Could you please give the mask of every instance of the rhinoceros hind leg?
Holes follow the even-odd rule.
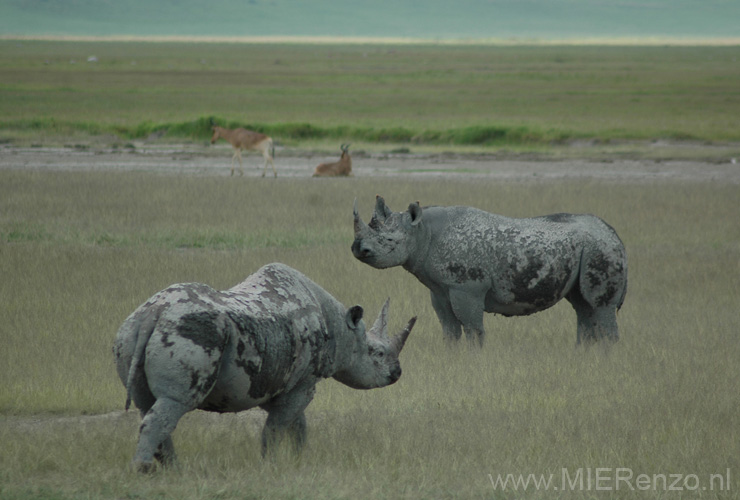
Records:
[[[306,440],[307,430],[307,425],[305,415],[302,411],[296,418],[287,431],[287,434],[292,441],[294,448],[298,451],[302,450]]]
[[[176,456],[171,435],[167,437],[159,446],[157,450],[154,455],[154,458],[158,460],[163,466],[173,466],[176,462]]]
[[[589,304],[579,295],[568,296],[568,299],[576,312],[577,316],[577,344],[592,343],[605,339],[615,342],[619,340],[619,336],[616,318],[616,306],[610,305],[599,307],[593,307]]]
[[[179,420],[184,414],[192,409],[182,404],[167,398],[162,398],[157,400],[145,415],[141,425],[139,439],[136,452],[133,461],[134,467],[141,472],[150,472],[153,468],[153,462],[155,458],[165,466],[173,464],[176,458],[171,436]]]

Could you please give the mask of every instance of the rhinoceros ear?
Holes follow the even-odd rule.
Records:
[[[421,222],[422,214],[422,209],[418,202],[411,203],[408,208],[409,213],[411,217],[411,225],[414,226]]]
[[[363,310],[361,306],[357,305],[348,309],[346,315],[346,322],[349,328],[353,330],[357,329],[359,323],[362,319],[363,315]]]

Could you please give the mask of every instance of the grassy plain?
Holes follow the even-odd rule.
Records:
[[[740,227],[737,223],[738,185],[669,182],[642,185],[577,181],[517,183],[356,178],[310,182],[303,179],[256,180],[114,172],[38,172],[0,170],[0,336],[0,497],[13,499],[84,498],[519,498],[650,498],[700,494],[704,498],[737,498],[740,494],[739,371],[738,366]],[[93,420],[84,416],[122,410],[125,393],[115,374],[110,346],[117,327],[137,305],[172,282],[201,281],[225,289],[272,260],[281,261],[302,270],[347,305],[360,303],[373,318],[387,295],[391,297],[391,328],[400,328],[412,314],[420,318],[401,357],[404,375],[394,387],[357,392],[332,381],[322,382],[308,412],[308,447],[299,459],[284,454],[267,463],[258,457],[258,428],[251,420],[194,413],[182,420],[173,437],[181,460],[181,468],[141,478],[127,469],[136,443],[137,419],[129,416]],[[369,217],[374,193],[382,193],[391,207],[400,211],[410,200],[469,205],[517,217],[565,210],[599,214],[617,228],[629,252],[630,280],[626,302],[618,318],[623,339],[609,351],[575,349],[575,315],[566,303],[524,319],[486,316],[487,340],[483,351],[445,347],[426,289],[401,269],[378,271],[358,263],[350,254],[352,200],[358,197],[363,217]],[[553,475],[558,491],[494,490],[489,475]],[[631,483],[614,481],[618,467],[633,472]],[[666,491],[674,478],[670,474],[682,474],[682,492]],[[641,492],[635,480],[640,473],[649,476],[650,488]],[[608,478],[596,491],[596,467]],[[563,469],[574,486],[562,491]]]
[[[165,140],[206,139],[211,116],[226,125],[252,127],[273,135],[279,144],[298,145],[305,141],[434,144],[491,147],[543,147],[579,139],[606,141],[614,139],[740,141],[740,66],[737,47],[527,46],[352,45],[24,41],[0,40],[0,141],[46,145],[71,140],[78,142],[94,138],[113,143],[165,133]]]

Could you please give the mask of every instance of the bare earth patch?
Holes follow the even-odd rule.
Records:
[[[554,160],[524,155],[466,154],[444,153],[435,154],[367,153],[353,153],[353,172],[355,177],[394,176],[428,178],[487,179],[517,181],[545,181],[559,179],[588,179],[626,183],[671,180],[740,184],[740,158],[661,160],[647,158],[611,159],[574,159]],[[96,149],[85,147],[0,147],[0,169],[17,169],[41,171],[141,171],[176,175],[229,176],[230,170],[231,148],[226,146],[207,148],[197,145],[146,145],[133,147]],[[310,178],[316,165],[322,162],[336,160],[336,155],[329,156],[315,153],[277,150],[275,163],[279,178]],[[263,160],[260,155],[244,155],[244,177],[261,177]]]
[[[132,409],[127,411],[120,410],[98,415],[61,416],[57,415],[11,416],[0,416],[0,425],[12,431],[21,433],[30,432],[42,432],[73,428],[80,429],[93,428],[97,426],[113,426],[118,429],[128,428],[133,434],[142,422],[138,410]],[[216,425],[235,426],[252,430],[256,433],[260,431],[264,424],[267,414],[257,407],[249,411],[234,413],[219,414],[202,411],[191,412],[182,418],[181,422],[191,423],[195,425]]]

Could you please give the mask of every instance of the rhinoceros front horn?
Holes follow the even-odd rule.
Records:
[[[391,349],[398,355],[402,349],[411,331],[415,324],[417,317],[413,317],[408,323],[406,327],[394,337],[391,341]]]

